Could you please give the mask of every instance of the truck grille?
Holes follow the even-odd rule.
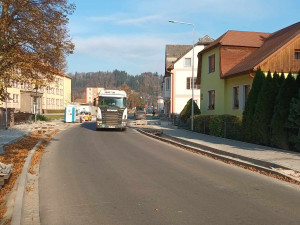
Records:
[[[105,124],[109,126],[113,126],[120,125],[122,124],[122,120],[123,112],[125,110],[119,110],[115,112],[104,110],[102,111],[101,109],[102,116],[102,120],[103,124]]]

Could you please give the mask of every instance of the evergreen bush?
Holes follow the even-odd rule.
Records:
[[[187,103],[183,109],[180,114],[180,119],[185,122],[187,121],[187,119],[191,117],[192,107],[192,97]],[[201,114],[201,112],[198,106],[195,102],[194,100],[194,116],[197,115]]]
[[[265,77],[264,73],[262,72],[260,68],[256,71],[251,90],[250,91],[245,105],[245,109],[243,113],[243,118],[242,123],[244,140],[249,142],[253,142],[255,139],[254,132],[255,134],[256,129],[254,126],[254,115],[256,107],[258,97],[259,93],[264,81]]]
[[[221,117],[222,116],[213,116],[210,118],[209,127],[209,132],[210,130],[209,134],[215,136],[220,137],[224,137],[224,123]]]
[[[287,123],[288,118],[291,99],[297,95],[297,86],[295,78],[289,72],[289,74],[283,83],[276,98],[276,104],[274,109],[274,113],[272,118],[271,125],[272,132],[271,143],[273,146],[285,149],[289,149],[288,132],[286,125]]]
[[[290,109],[288,119],[287,126],[289,129],[289,141],[293,150],[300,152],[300,88],[298,88],[298,95],[294,98],[292,100],[290,105]],[[300,77],[299,74],[298,77]]]
[[[45,121],[48,119],[43,115],[37,115],[36,119],[40,121]]]
[[[194,118],[194,131],[197,132],[207,134],[209,134],[209,125],[211,116],[209,115],[196,115]]]
[[[254,136],[255,143],[266,145],[270,145],[271,132],[270,128],[272,116],[273,116],[276,97],[279,90],[279,86],[277,85],[279,77],[277,73],[274,72],[273,79],[269,70],[266,78],[263,83],[263,85],[259,93],[257,102],[254,115],[254,122],[253,124],[255,128]]]

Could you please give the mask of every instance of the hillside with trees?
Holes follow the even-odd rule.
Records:
[[[134,107],[138,105],[143,105],[147,103],[150,107],[152,105],[156,106],[157,97],[161,95],[161,89],[160,87],[163,76],[156,73],[147,72],[140,75],[135,76],[131,75],[124,71],[115,70],[112,72],[101,72],[103,71],[95,72],[81,73],[69,74],[72,78],[72,100],[83,98],[85,98],[86,87],[103,87],[107,89],[121,89],[126,91],[128,95],[128,107]]]

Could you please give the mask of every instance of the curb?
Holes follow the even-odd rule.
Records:
[[[29,153],[24,164],[21,175],[19,177],[19,181],[16,195],[12,217],[11,225],[20,225],[22,224],[23,214],[23,208],[25,193],[27,182],[27,178],[29,169],[31,164],[31,160],[34,154],[39,147],[45,139],[45,138],[49,136],[49,134],[45,134],[44,137],[39,140],[39,141]]]
[[[284,167],[280,165],[272,163],[254,159],[246,157],[231,153],[226,152],[206,146],[195,143],[190,142],[181,139],[166,135],[164,135],[171,138],[175,140],[173,140],[154,135],[146,131],[139,129],[135,129],[139,132],[145,135],[173,145],[178,146],[182,148],[190,150],[206,155],[210,156],[212,158],[222,160],[226,162],[233,162],[239,165],[255,168],[256,170],[266,172],[264,173],[280,176],[283,180],[288,181],[288,180],[300,185],[300,181],[277,171],[272,169],[273,168],[287,170],[291,170],[290,168]]]

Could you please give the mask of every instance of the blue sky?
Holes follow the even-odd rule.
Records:
[[[273,32],[300,21],[300,0],[174,0],[69,0],[76,5],[76,11],[70,18],[69,29],[72,40],[75,44],[75,53],[67,58],[68,64],[67,73],[82,72],[111,71],[115,69],[124,70],[132,75],[137,75],[143,72],[157,72],[162,75],[164,71],[165,44],[192,44],[192,26],[168,23],[169,20],[183,21],[195,24],[195,39],[208,35],[216,39],[228,30],[235,30],[265,32]]]

